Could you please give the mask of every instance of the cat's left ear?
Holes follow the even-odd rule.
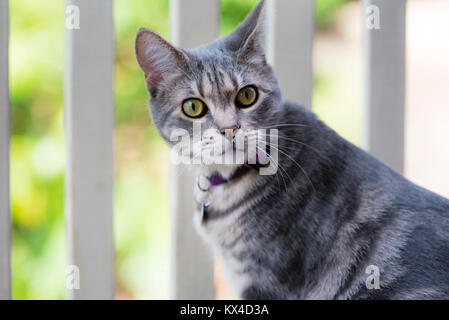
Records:
[[[147,85],[149,89],[156,89],[162,82],[165,78],[175,73],[185,65],[187,57],[182,51],[176,48],[154,31],[144,28],[140,28],[137,34],[135,44],[135,51],[137,60],[145,75]]]
[[[264,16],[265,0],[261,0],[258,4],[237,27],[234,31],[222,39],[224,47],[229,51],[236,52],[244,59],[256,63],[265,62],[265,55],[262,38],[263,32],[263,20]]]

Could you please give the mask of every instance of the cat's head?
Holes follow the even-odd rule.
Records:
[[[176,143],[170,139],[175,130],[183,129],[192,134],[194,125],[201,127],[202,141],[193,145],[194,156],[202,150],[219,145],[223,146],[223,153],[232,151],[235,146],[232,142],[232,137],[240,132],[268,127],[276,123],[281,105],[280,90],[272,69],[267,63],[262,42],[262,25],[264,6],[264,1],[262,0],[233,32],[211,43],[192,50],[183,50],[175,47],[154,32],[148,29],[139,29],[136,40],[136,54],[138,62],[144,73],[146,84],[151,96],[150,107],[154,123],[162,137],[172,146]]]

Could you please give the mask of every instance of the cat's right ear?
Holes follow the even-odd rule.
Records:
[[[170,74],[171,74],[182,64],[186,62],[186,57],[184,53],[170,44],[158,34],[147,28],[140,28],[137,34],[135,42],[135,52],[138,63],[145,75],[146,82],[149,89],[156,89],[163,79]]]
[[[266,62],[262,38],[262,27],[266,0],[260,0],[259,2],[252,10],[242,22],[238,25],[236,29],[226,36],[221,40],[228,51],[237,52],[248,61],[252,61],[257,63]]]

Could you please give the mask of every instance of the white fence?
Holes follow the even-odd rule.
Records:
[[[10,125],[9,95],[8,76],[8,35],[9,31],[8,6],[8,1],[1,1],[0,4],[0,299],[8,299],[10,296],[10,247],[11,243],[10,228],[9,189],[9,147]]]
[[[81,11],[80,29],[66,30],[65,117],[67,160],[65,207],[68,254],[67,264],[79,266],[81,288],[68,291],[68,299],[109,299],[114,297],[114,254],[112,220],[113,166],[113,151],[112,147],[114,114],[113,85],[114,51],[113,38],[112,0],[67,0],[67,5],[77,5]],[[365,120],[365,145],[372,153],[397,170],[403,171],[405,47],[405,0],[363,0],[363,15],[369,14],[375,5],[380,11],[380,29],[364,28]],[[275,68],[285,97],[310,107],[312,92],[312,54],[314,27],[314,0],[267,0],[268,58]],[[213,258],[193,229],[191,216],[193,209],[192,195],[193,177],[180,168],[172,166],[170,181],[172,236],[171,290],[173,298],[210,299],[214,298],[213,275]],[[8,0],[0,0],[0,299],[9,299],[11,295],[10,258],[9,156],[10,120],[8,78]],[[191,48],[215,39],[218,34],[219,14],[219,0],[170,0],[171,41],[182,47]]]

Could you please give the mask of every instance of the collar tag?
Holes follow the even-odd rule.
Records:
[[[200,214],[201,216],[201,224],[204,225],[207,219],[207,215],[206,210],[207,205],[203,202],[201,204]]]

